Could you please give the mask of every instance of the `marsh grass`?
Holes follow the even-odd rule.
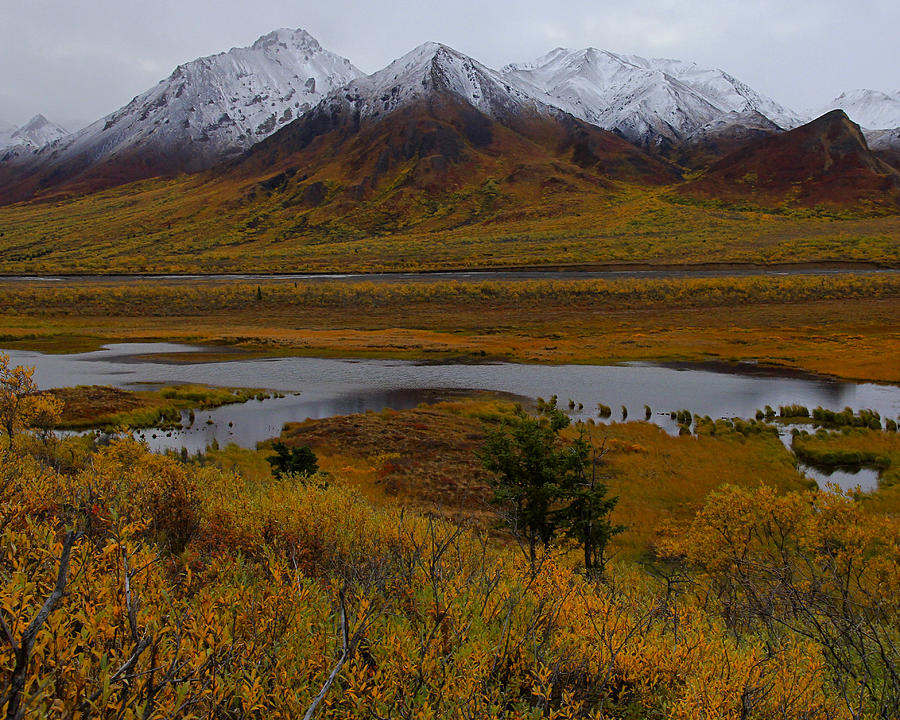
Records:
[[[900,481],[900,434],[894,431],[859,427],[844,427],[836,430],[820,429],[813,433],[802,431],[795,433],[792,439],[792,450],[806,463],[824,469],[849,469],[872,468],[879,472],[879,492],[884,491],[892,495],[899,489]]]
[[[896,312],[900,277],[889,275],[867,275],[657,279],[653,280],[377,283],[321,282],[309,285],[263,284],[261,301],[257,299],[257,285],[107,285],[9,286],[0,288],[0,332],[9,346],[59,351],[71,343],[156,339],[237,346],[257,354],[297,354],[336,357],[388,357],[458,361],[501,359],[529,362],[572,362],[603,363],[630,360],[751,360],[848,378],[900,382],[900,366],[893,360],[900,352],[900,325]]]
[[[263,399],[270,396],[268,391],[243,388],[220,388],[197,385],[180,385],[153,390],[131,391],[105,386],[81,386],[53,389],[48,392],[63,400],[64,404],[59,427],[65,429],[86,429],[90,428],[109,429],[168,428],[180,426],[182,410],[210,409],[229,404],[246,402],[252,399]]]

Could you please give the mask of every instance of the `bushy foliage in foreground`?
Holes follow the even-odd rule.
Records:
[[[845,697],[859,691],[864,714],[877,712],[877,704],[856,675],[835,687],[828,647],[812,634],[787,627],[774,636],[756,628],[757,616],[733,614],[743,601],[739,591],[691,594],[670,576],[663,584],[636,568],[610,566],[603,582],[570,569],[561,555],[542,554],[536,574],[518,552],[465,528],[397,510],[376,510],[343,484],[339,472],[327,483],[251,481],[232,472],[183,464],[126,439],[79,456],[60,447],[53,452],[69,457],[65,473],[51,451],[4,450],[0,463],[0,713],[47,718],[136,717],[298,718],[314,706],[319,718],[851,718]],[[885,614],[867,618],[877,628],[897,621],[889,590],[898,588],[896,533],[874,548],[871,532],[886,532],[885,524],[854,534],[851,523],[865,520],[848,505],[840,518],[802,536],[797,547],[830,547],[828,531],[840,529],[837,557],[868,557],[876,549],[883,559],[871,581]],[[736,507],[716,500],[684,541],[702,554],[684,559],[703,568],[691,587],[729,588],[729,544],[694,542],[710,512],[719,524],[751,502],[767,503],[781,517],[777,497],[761,494]],[[742,531],[765,519],[748,512]],[[793,505],[815,507],[811,496],[797,496]],[[805,512],[803,530],[816,526],[816,515]],[[39,623],[41,606],[51,608]]]
[[[821,650],[827,673],[853,716],[867,709],[877,717],[894,718],[900,706],[900,645],[898,589],[900,585],[900,525],[895,518],[867,515],[855,501],[835,493],[795,493],[779,496],[765,486],[754,492],[728,486],[712,494],[688,531],[661,547],[671,556],[679,556],[701,571],[698,581],[705,599],[720,609],[729,629],[739,637],[764,636],[771,653],[804,637],[815,642]]]

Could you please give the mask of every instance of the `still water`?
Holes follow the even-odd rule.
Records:
[[[668,365],[637,363],[618,365],[531,365],[508,363],[462,364],[429,364],[406,361],[303,358],[242,359],[238,352],[232,361],[190,362],[190,353],[211,349],[168,343],[110,344],[100,351],[67,355],[48,355],[30,351],[4,350],[16,365],[36,366],[34,378],[40,388],[95,384],[137,389],[158,384],[194,383],[220,386],[265,388],[279,391],[287,396],[195,413],[194,426],[170,433],[149,431],[144,434],[153,449],[184,448],[195,453],[214,441],[252,447],[257,442],[278,435],[285,422],[390,408],[403,409],[462,391],[490,391],[531,399],[557,395],[563,408],[570,398],[584,405],[579,417],[595,417],[598,402],[612,407],[614,420],[622,418],[622,406],[626,406],[629,419],[644,419],[646,405],[652,409],[651,421],[672,432],[678,429],[667,413],[683,409],[712,417],[749,417],[766,405],[800,404],[809,407],[874,409],[884,417],[900,417],[900,386],[847,382],[748,364],[700,364]],[[831,476],[832,483],[871,486],[875,483],[874,473],[858,475],[840,474]],[[178,362],[153,356],[160,353],[184,355]]]

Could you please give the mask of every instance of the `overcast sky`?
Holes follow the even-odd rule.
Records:
[[[0,0],[0,120],[20,125],[39,112],[73,130],[116,109],[169,74],[177,64],[234,47],[250,45],[259,36],[279,27],[304,27],[327,48],[346,57],[365,72],[373,72],[428,39],[443,42],[495,68],[510,62],[530,60],[558,46],[577,48],[592,46],[622,53],[677,58],[724,69],[757,90],[800,112],[823,105],[843,91],[862,87],[892,92],[900,89],[900,1],[894,0],[605,0],[315,0]]]

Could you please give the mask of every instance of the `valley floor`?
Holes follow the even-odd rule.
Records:
[[[890,273],[882,275],[825,275],[597,280],[369,283],[335,280],[304,284],[260,280],[211,285],[186,281],[148,285],[59,283],[51,286],[25,283],[0,287],[0,338],[4,346],[63,352],[95,348],[107,341],[155,339],[197,342],[240,348],[251,353],[398,358],[465,362],[498,359],[535,363],[608,363],[639,360],[672,361],[754,361],[849,379],[900,383],[900,315],[897,311],[900,277]]]
[[[280,438],[289,447],[313,447],[324,475],[273,478],[267,442],[254,451],[231,445],[197,454],[155,454],[128,438],[19,433],[13,443],[0,437],[0,543],[1,602],[8,638],[22,638],[65,561],[72,567],[65,594],[34,637],[34,659],[21,671],[23,693],[36,712],[51,717],[177,716],[300,717],[332,674],[336,678],[318,717],[577,718],[888,718],[900,697],[896,600],[900,574],[897,471],[900,455],[895,419],[863,428],[860,415],[829,424],[802,419],[809,431],[794,443],[810,462],[878,468],[880,487],[865,494],[818,492],[777,435],[775,421],[686,419],[682,434],[673,437],[646,421],[586,426],[603,462],[593,467],[618,501],[610,519],[628,527],[611,541],[605,576],[582,570],[576,545],[561,537],[530,567],[491,501],[491,482],[477,457],[488,432],[510,417],[510,405],[484,397],[398,412],[388,410],[287,425]],[[0,286],[0,346],[72,353],[115,340],[164,339],[215,344],[205,358],[289,354],[397,357],[424,360],[611,363],[626,360],[752,361],[849,378],[900,384],[900,276],[888,274],[810,276],[400,283],[247,281],[224,283],[28,283]],[[125,396],[81,388],[60,393],[80,419],[107,414],[126,424],[174,403],[174,410],[252,396],[183,387]],[[11,674],[16,659],[3,643],[0,667]]]

